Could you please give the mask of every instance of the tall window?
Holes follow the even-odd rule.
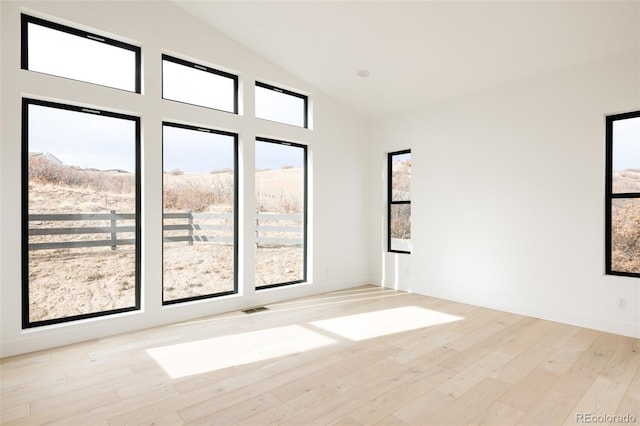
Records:
[[[606,274],[640,277],[640,111],[609,116],[606,119],[606,149],[607,153],[606,188]]]
[[[411,150],[404,150],[402,151],[388,153],[388,192],[387,227],[388,231],[387,240],[388,252],[411,253],[411,247]]]
[[[140,118],[110,112],[23,98],[22,210],[23,327],[31,327],[139,309],[140,305],[140,224],[139,220],[140,190],[139,168]]]
[[[202,65],[162,54],[162,86],[163,98],[234,113],[238,113],[238,76]]]
[[[54,75],[139,93],[141,92],[141,51],[139,47],[103,36],[22,14],[22,42],[21,65],[22,69]]]
[[[307,96],[260,82],[256,82],[255,89],[255,114],[257,118],[265,119],[304,128],[308,127],[308,100]]]
[[[264,138],[257,138],[255,154],[256,164],[255,180],[256,192],[256,288],[261,289],[306,281],[307,182],[307,150],[304,145]]]
[[[163,130],[163,303],[167,304],[229,294],[237,292],[237,260],[238,256],[237,231],[237,134],[164,122]]]

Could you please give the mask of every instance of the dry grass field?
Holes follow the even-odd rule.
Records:
[[[636,169],[629,169],[619,172],[614,172],[613,177],[613,193],[640,192],[640,170]]]
[[[29,285],[30,321],[38,321],[129,307],[135,304],[135,246],[119,246],[114,250],[107,247],[66,248],[29,251]],[[43,159],[30,161],[29,210],[31,214],[108,213],[113,210],[119,213],[135,213],[134,177],[130,174],[114,171],[106,172],[83,170],[51,164]],[[231,242],[215,242],[197,241],[191,245],[183,241],[163,243],[164,300],[169,301],[218,293],[234,291],[234,254]],[[233,199],[233,175],[225,171],[217,173],[199,174],[164,173],[165,213],[190,211],[209,214],[232,213]],[[284,214],[299,213],[302,208],[302,169],[284,168],[256,172],[256,207],[258,211]],[[613,264],[616,271],[640,270],[640,200],[615,200],[613,220]],[[303,273],[303,249],[297,246],[277,244],[263,244],[256,248],[256,286],[300,280]],[[195,227],[228,227],[215,230],[194,230],[194,236],[231,237],[232,219],[194,219]],[[614,175],[614,192],[640,192],[640,170],[627,170]],[[110,233],[70,235],[30,236],[29,243],[109,240]],[[32,221],[29,228],[56,228],[109,227],[109,220],[56,222]],[[397,220],[393,233],[396,238],[410,238],[410,228],[401,220]],[[280,238],[301,238],[301,233],[283,232],[262,232],[261,237]],[[271,221],[260,225],[291,227],[297,223],[289,221]],[[133,232],[118,233],[118,239],[134,238]],[[186,235],[184,231],[165,231],[165,236]],[[186,223],[185,219],[167,220],[165,224]],[[135,225],[133,220],[119,222],[118,226]]]
[[[135,248],[131,245],[119,245],[113,251],[110,246],[35,250],[29,252],[29,284],[30,318],[32,322],[130,307],[135,305]],[[83,170],[52,164],[44,159],[32,160],[30,164],[29,214],[103,214],[114,210],[118,214],[135,213],[134,177],[130,173]],[[163,243],[163,298],[168,301],[234,291],[234,251],[231,242],[195,241],[191,246],[187,241]],[[164,174],[165,198],[165,213],[184,213],[188,211],[207,214],[233,213],[233,175],[228,172],[203,174]],[[257,249],[257,286],[282,281],[295,281],[302,273],[302,248],[293,246],[265,245]],[[296,213],[302,197],[296,195],[294,186],[287,183],[301,177],[301,169],[261,170],[256,178],[261,184],[257,198],[262,200],[261,211],[271,210],[277,213]],[[207,226],[227,228],[216,230],[193,230],[194,237],[232,237],[233,222],[231,214],[227,219],[194,219],[194,228]],[[60,242],[109,240],[110,233],[88,233],[69,235],[33,235],[29,237],[29,244]],[[78,221],[31,221],[30,229],[109,227],[110,220]],[[117,239],[135,238],[134,232],[118,232]],[[166,219],[165,224],[187,224],[186,219]],[[280,232],[263,235],[274,238],[297,236]],[[186,230],[164,232],[165,236],[188,235]],[[117,227],[136,225],[133,220],[117,221]],[[291,226],[286,222],[273,222],[277,226]]]
[[[233,290],[233,249],[230,244],[198,242],[190,246],[186,243],[164,243],[164,260],[165,300],[170,300]],[[233,213],[233,176],[231,172],[215,173],[164,173],[165,200],[165,213],[177,213],[190,210],[196,213]],[[284,168],[256,172],[256,212],[287,214],[301,213],[303,203],[302,168]],[[256,268],[255,281],[257,286],[300,280],[303,272],[303,251],[301,247],[279,244],[261,244],[256,247]],[[209,230],[195,231],[194,235],[202,237],[231,237],[232,220],[226,219],[200,219],[196,217],[193,224],[200,227],[227,227],[227,230]],[[302,238],[301,233],[261,231],[259,237],[276,238]],[[284,220],[261,220],[260,226],[283,227],[301,226],[298,222]],[[185,223],[183,219],[166,219],[165,223]],[[165,236],[177,235],[181,232],[165,231]]]
[[[135,306],[135,246],[119,246],[116,250],[106,247],[87,247],[79,249],[66,248],[46,250],[29,251],[29,281],[30,321],[38,321]],[[31,213],[47,214],[96,213],[107,213],[111,210],[124,213],[135,213],[135,195],[130,193],[98,192],[93,189],[73,187],[36,182],[31,182],[30,187],[29,207]],[[111,234],[81,234],[75,235],[29,236],[29,243],[36,243],[107,239]],[[30,223],[30,228],[37,229],[66,227],[73,228],[110,226],[108,221],[70,221],[60,222],[38,221]],[[134,233],[124,233],[117,238],[131,238]]]
[[[612,231],[612,266],[613,270],[623,272],[640,271],[640,199],[617,199],[613,200]],[[640,170],[634,169],[629,169],[621,172],[614,173],[613,180],[613,193],[640,192]]]

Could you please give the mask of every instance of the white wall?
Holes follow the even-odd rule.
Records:
[[[141,328],[363,284],[368,278],[368,231],[366,222],[368,199],[368,161],[363,152],[367,149],[369,125],[367,121],[298,79],[197,21],[167,2],[1,2],[1,69],[0,220],[1,240],[0,265],[1,357]],[[142,117],[142,188],[142,263],[143,311],[21,331],[20,202],[21,96],[32,97],[117,111]],[[254,203],[253,190],[254,139],[256,135],[295,141],[309,146],[310,163],[309,284],[254,292],[253,219],[250,214],[241,218],[241,295],[165,307],[161,306],[161,120],[172,120],[240,133],[241,175],[244,191],[241,195],[241,211],[251,211]],[[20,70],[20,11],[141,45],[143,53],[143,95],[139,95],[41,74]],[[160,99],[160,57],[162,53],[171,53],[240,74],[244,112],[238,116]],[[313,109],[313,129],[302,129],[253,118],[253,83],[256,78],[309,94]]]
[[[640,337],[640,279],[604,275],[604,168],[605,162],[604,115],[640,109],[640,45],[638,50],[610,56],[599,61],[510,84],[373,123],[372,136],[375,147],[371,153],[373,188],[372,263],[372,281],[403,290],[632,336]],[[409,255],[384,254],[384,161],[387,151],[412,148],[412,231],[413,253]],[[627,310],[617,308],[617,297],[627,298]]]
[[[1,35],[0,186],[0,357],[107,335],[372,282],[398,289],[640,337],[640,284],[637,279],[604,276],[604,114],[640,109],[640,54],[636,51],[508,85],[375,122],[371,130],[366,120],[284,71],[164,2],[0,2]],[[143,311],[23,331],[20,327],[21,274],[20,263],[20,102],[22,95],[140,115],[143,123]],[[253,291],[252,217],[243,217],[240,282],[242,295],[166,307],[161,307],[161,121],[166,118],[240,133],[241,147],[242,210],[253,206],[253,140],[255,135],[287,139],[309,145],[311,165],[309,284],[257,292]],[[143,50],[143,96],[20,70],[20,11],[140,44]],[[235,72],[241,78],[243,113],[238,116],[160,100],[160,53],[171,53]],[[407,148],[413,150],[413,255],[392,255],[384,252],[385,152]],[[312,131],[253,119],[253,80],[276,82],[309,94],[313,105]],[[627,310],[616,308],[617,297],[627,298]]]

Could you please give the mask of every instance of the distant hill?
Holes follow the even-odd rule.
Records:
[[[63,162],[54,155],[50,153],[46,152],[29,152],[29,156],[35,159],[43,159],[47,161],[56,165],[63,165]]]
[[[613,173],[613,193],[640,192],[640,169],[627,169],[622,171],[616,172]]]

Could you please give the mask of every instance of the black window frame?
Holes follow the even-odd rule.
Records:
[[[626,272],[613,270],[612,259],[612,207],[614,199],[640,199],[640,192],[624,193],[613,193],[613,128],[616,121],[640,117],[640,111],[634,111],[625,113],[610,115],[606,116],[606,124],[605,137],[606,141],[605,192],[605,274],[610,275],[633,277],[640,278],[640,271],[636,273],[632,272]]]
[[[201,126],[188,125],[169,121],[162,121],[162,127],[166,126],[171,127],[195,131],[216,134],[233,137],[234,139],[234,215],[234,285],[234,291],[229,291],[170,300],[164,300],[164,267],[161,279],[162,301],[163,306],[173,305],[183,303],[231,295],[238,293],[239,240],[239,169],[239,156],[238,152],[239,144],[239,135],[236,133],[213,129]],[[161,211],[164,216],[164,173],[162,178],[163,186],[163,190]],[[162,244],[162,263],[164,266],[164,241]],[[164,141],[163,139],[162,152],[162,164],[164,164]],[[164,217],[163,218],[163,240],[164,238]]]
[[[288,141],[257,136],[255,139],[256,142],[265,142],[295,147],[303,149],[303,159],[304,163],[303,180],[304,189],[303,200],[303,273],[302,279],[286,282],[263,285],[264,286],[255,286],[255,290],[262,290],[266,289],[286,286],[295,284],[299,284],[307,282],[307,273],[308,267],[307,263],[308,257],[308,146],[303,144],[296,143]]]
[[[255,80],[255,87],[259,87],[277,92],[278,93],[284,94],[302,99],[304,103],[304,111],[303,124],[302,128],[308,129],[308,117],[309,113],[308,102],[308,96],[269,84]],[[256,115],[256,118],[275,122],[296,127],[301,127],[292,124],[266,118],[258,117]]]
[[[220,70],[204,65],[179,58],[166,54],[162,54],[161,59],[161,71],[162,69],[161,83],[162,99],[174,102],[176,102],[228,113],[238,114],[239,106],[238,108],[239,103],[238,99],[239,95],[239,79],[238,75]],[[233,111],[228,111],[207,106],[164,97],[164,68],[162,64],[163,61],[167,61],[190,68],[193,68],[205,72],[232,79],[234,84],[234,88]]]
[[[109,37],[94,33],[89,32],[72,27],[22,13],[21,14],[21,69],[36,72],[29,69],[28,58],[28,24],[30,23],[66,33],[83,38],[131,51],[135,53],[135,90],[132,92],[128,90],[111,86],[104,85],[84,80],[80,80],[55,74],[43,73],[49,75],[61,78],[65,78],[86,83],[93,84],[118,90],[122,90],[127,92],[141,94],[142,85],[141,82],[141,47],[120,41]]]
[[[392,213],[392,206],[397,205],[411,205],[411,200],[393,201],[393,157],[397,155],[411,154],[411,149],[405,149],[405,150],[390,152],[387,155],[387,251],[391,253],[411,254],[411,251],[399,250],[392,249],[391,223]]]
[[[22,198],[21,202],[22,218],[21,230],[22,294],[22,328],[26,329],[118,314],[127,312],[140,311],[141,307],[141,249],[142,243],[141,228],[141,119],[137,116],[129,115],[93,108],[22,97],[22,131],[21,188]],[[135,179],[136,191],[135,198],[136,202],[135,245],[135,306],[123,308],[31,322],[29,316],[29,243],[28,239],[29,233],[29,144],[29,105],[36,105],[101,116],[130,120],[135,122],[135,151],[136,157],[135,161],[136,173]]]

